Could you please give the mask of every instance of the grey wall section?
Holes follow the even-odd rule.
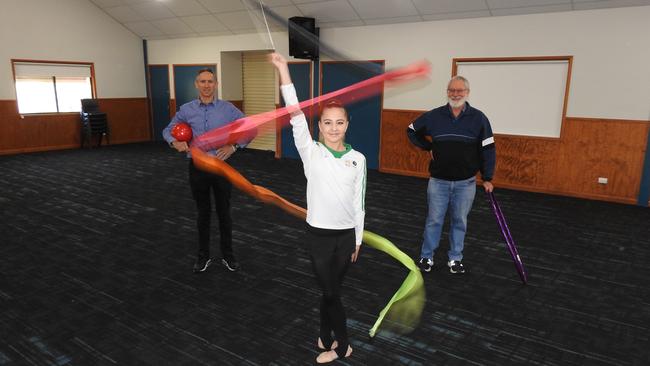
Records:
[[[569,64],[568,60],[538,60],[534,61],[504,61],[458,62],[457,74],[466,77],[470,84],[469,98],[472,105],[478,108],[489,117],[494,134],[504,134],[559,138],[562,125]]]
[[[12,71],[9,63],[10,59],[22,59],[93,62],[95,66],[97,93],[99,98],[146,97],[145,73],[142,66],[144,62],[141,39],[122,26],[88,0],[3,0],[0,15],[0,58],[5,64],[0,70],[0,99],[16,99]]]
[[[235,52],[221,52],[221,63],[217,66],[219,66],[221,78],[219,81],[222,93],[221,93],[220,98],[226,100],[243,100],[242,66],[242,53],[237,51]]]

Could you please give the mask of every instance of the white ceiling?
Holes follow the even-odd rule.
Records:
[[[318,27],[324,28],[441,20],[540,13],[650,5],[650,0],[260,0],[269,8],[286,19],[293,16],[315,17]],[[113,18],[137,35],[144,39],[164,39],[238,34],[257,32],[265,25],[255,21],[241,0],[89,0]],[[270,30],[284,30],[285,28],[269,20]]]

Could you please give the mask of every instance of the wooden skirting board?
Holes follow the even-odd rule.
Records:
[[[31,115],[21,116],[18,112],[16,100],[0,100],[0,155],[7,154],[65,149],[79,147],[81,142],[80,123],[79,113],[70,113]],[[100,110],[107,113],[110,127],[110,144],[116,144],[146,141],[151,139],[148,102],[146,98],[99,98]]]
[[[634,204],[637,200],[644,160],[650,121],[566,117],[560,138],[546,138],[508,135],[496,135],[497,163],[494,181],[495,186],[530,191]],[[405,134],[408,125],[424,111],[410,110],[384,109],[382,115],[380,165],[379,170],[383,172],[424,177],[428,177],[428,154],[412,146]],[[605,177],[609,180],[606,185],[598,183],[598,177]]]

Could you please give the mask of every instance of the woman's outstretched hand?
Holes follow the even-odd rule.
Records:
[[[268,59],[271,64],[273,64],[278,71],[280,78],[281,85],[287,85],[292,84],[292,82],[289,71],[287,61],[281,54],[274,52],[268,55]],[[286,107],[292,116],[294,116],[302,113],[297,104],[295,105],[287,105]]]
[[[276,52],[273,52],[268,55],[269,60],[275,67],[279,69],[282,67],[287,65],[287,60],[280,54]]]
[[[287,85],[292,83],[289,72],[288,68],[287,61],[281,54],[274,52],[268,55],[268,59],[270,63],[274,65],[274,66],[278,71],[280,76],[280,80],[282,85]]]

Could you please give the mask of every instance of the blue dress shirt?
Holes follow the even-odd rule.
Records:
[[[172,128],[179,122],[186,122],[191,126],[193,139],[198,137],[213,129],[222,127],[239,119],[245,116],[242,112],[229,102],[215,98],[213,101],[206,104],[198,98],[182,105],[179,110],[168,125],[162,132],[164,139],[170,144],[176,140],[171,135]],[[237,144],[243,147],[251,141],[238,141]],[[216,155],[216,150],[210,150],[206,152],[212,155]],[[191,157],[189,151],[187,157]]]

